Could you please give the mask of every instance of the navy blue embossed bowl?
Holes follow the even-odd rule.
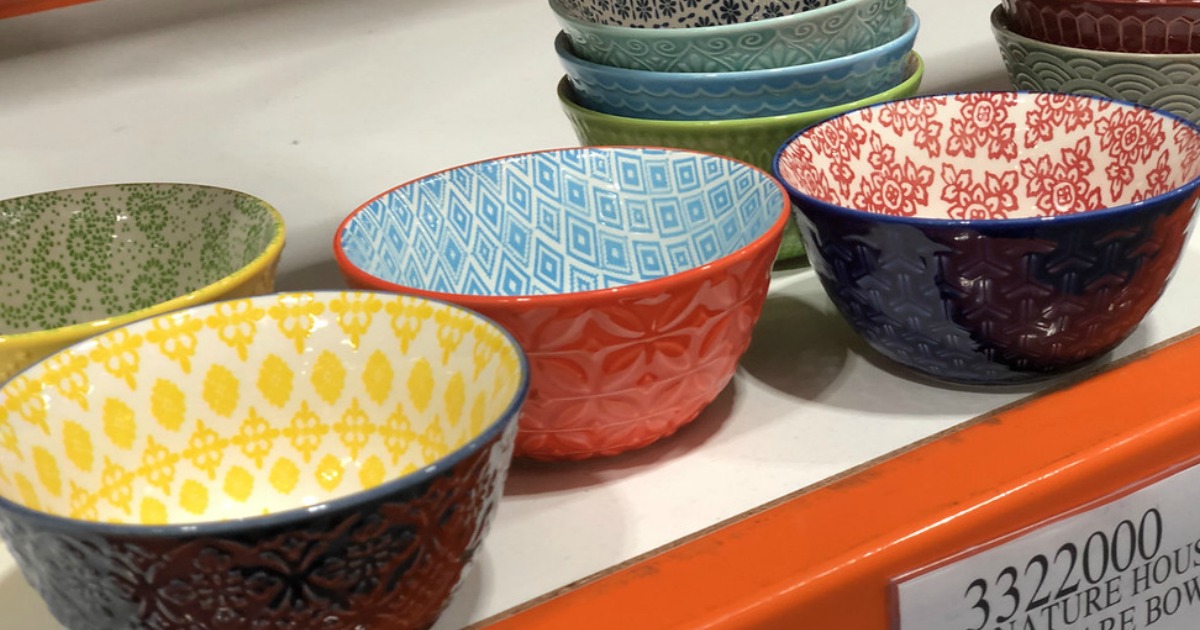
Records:
[[[1081,95],[992,92],[918,97],[856,110],[798,133],[777,153],[773,170],[789,190],[810,260],[830,298],[855,330],[874,348],[896,362],[939,379],[974,384],[1017,383],[1073,368],[1107,353],[1131,334],[1164,291],[1190,229],[1200,190],[1200,127],[1173,115],[1137,105]]]
[[[120,327],[59,351],[0,386],[0,533],[25,576],[60,622],[73,630],[426,628],[437,619],[490,524],[506,476],[528,380],[524,355],[508,332],[476,313],[434,300],[366,292],[320,292],[266,296],[189,308]]]

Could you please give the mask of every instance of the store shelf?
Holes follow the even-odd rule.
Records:
[[[382,189],[445,167],[501,154],[577,144],[553,94],[560,72],[551,44],[558,27],[543,0],[204,0],[109,0],[0,21],[0,197],[95,183],[156,180],[206,183],[247,190],[279,207],[290,231],[278,281],[281,290],[341,287],[329,246],[334,228],[347,212]],[[686,537],[948,430],[1061,381],[1014,389],[974,390],[928,384],[886,364],[863,346],[834,312],[810,270],[780,269],[752,346],[734,382],[700,418],[667,441],[618,458],[563,465],[516,463],[491,534],[437,630],[476,623]],[[916,46],[928,62],[924,93],[1008,86],[987,22],[993,0],[909,0],[924,22]],[[1191,246],[1174,283],[1142,327],[1108,361],[1140,350],[1196,327],[1200,298],[1186,280],[1200,276],[1200,251]],[[0,628],[53,628],[52,619],[5,555],[0,551]]]

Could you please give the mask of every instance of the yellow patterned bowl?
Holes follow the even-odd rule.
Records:
[[[262,294],[273,290],[275,271],[284,243],[284,224],[279,214],[265,202],[241,192],[199,185],[146,183],[91,187],[43,193],[0,201],[0,344],[0,384],[22,368],[55,351],[94,334],[145,317],[211,301]]]
[[[0,533],[26,576],[61,623],[73,629],[146,628],[420,628],[433,624],[481,540],[503,487],[528,378],[523,352],[503,329],[471,311],[428,299],[364,292],[269,295],[204,305],[139,321],[80,342],[29,368],[0,389]]]

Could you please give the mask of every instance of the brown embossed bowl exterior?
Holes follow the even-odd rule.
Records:
[[[1027,0],[1003,0],[1004,13],[1014,32],[1036,40],[1064,46],[1116,52],[1155,54],[1200,54],[1200,1],[1194,0]]]

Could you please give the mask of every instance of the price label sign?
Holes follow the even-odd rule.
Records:
[[[899,630],[1190,630],[1200,629],[1200,466],[1193,465],[1126,495],[1036,527],[931,568],[900,578],[895,582],[896,626]]]

